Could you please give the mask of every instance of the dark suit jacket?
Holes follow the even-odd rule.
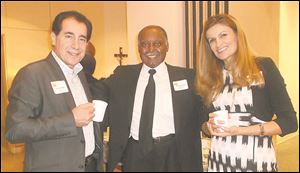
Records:
[[[199,134],[199,124],[200,116],[197,110],[201,105],[197,102],[197,98],[193,91],[194,74],[192,70],[167,65],[170,79],[170,84],[172,92],[173,107],[174,113],[175,133],[176,143],[179,155],[179,158],[182,170],[187,171],[202,171],[201,141]],[[137,65],[119,66],[110,77],[105,80],[105,82],[109,89],[109,105],[105,119],[108,120],[108,124],[110,127],[109,148],[108,171],[112,171],[119,161],[120,163],[123,152],[126,147],[129,136],[135,95],[138,78],[141,70],[142,64]],[[183,78],[187,80],[189,88],[187,90],[175,91],[174,92],[173,81],[183,80]]]
[[[82,128],[76,128],[74,118],[71,110],[76,106],[67,82],[61,69],[50,53],[46,59],[30,64],[21,69],[16,76],[9,91],[9,103],[7,111],[6,124],[6,138],[12,143],[25,143],[25,171],[84,171],[85,167],[85,143]],[[60,94],[55,94],[51,86],[50,82],[55,81],[61,81],[65,81],[68,87],[69,92]],[[81,81],[89,101],[91,101],[91,96],[84,73],[82,71],[78,74]],[[95,141],[98,146],[102,146],[102,141],[99,124],[94,122]],[[100,148],[95,147],[97,152],[100,152]],[[100,153],[96,159],[100,159]],[[101,166],[99,163],[98,167],[100,170]]]
[[[279,70],[271,58],[264,57],[260,57],[255,60],[263,73],[265,85],[262,89],[256,86],[252,87],[253,91],[253,109],[252,114],[265,121],[271,121],[275,113],[277,118],[274,120],[280,127],[283,133],[279,136],[284,136],[290,133],[297,131],[298,127],[296,113],[294,109],[290,98],[288,94],[284,80]]]

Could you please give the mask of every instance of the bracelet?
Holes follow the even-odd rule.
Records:
[[[211,137],[211,135],[209,131],[207,126],[207,122],[205,122],[202,124],[202,128],[201,128],[204,135],[208,137]]]
[[[264,130],[264,126],[261,124],[259,124],[260,130],[260,136],[264,136],[265,131]]]

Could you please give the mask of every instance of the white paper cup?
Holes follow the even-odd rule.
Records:
[[[213,113],[217,116],[214,117],[214,123],[217,125],[219,125],[223,127],[227,127],[229,126],[228,117],[228,111],[226,110],[218,110],[220,111],[216,111]],[[223,123],[222,124],[217,121],[223,121]],[[224,131],[221,127],[220,131],[222,132]]]
[[[101,100],[93,100],[92,102],[94,103],[95,113],[94,111],[95,116],[93,117],[93,121],[100,122],[102,122],[104,117],[105,111],[108,104],[108,103]]]

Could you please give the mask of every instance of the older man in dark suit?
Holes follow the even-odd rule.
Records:
[[[201,115],[199,113],[199,108],[201,108],[201,104],[193,89],[194,75],[193,71],[185,68],[175,67],[165,63],[165,57],[169,47],[166,31],[159,26],[150,25],[142,29],[138,36],[138,41],[139,53],[143,63],[137,65],[119,66],[110,77],[105,80],[109,93],[109,106],[106,117],[110,128],[109,135],[109,150],[108,171],[112,171],[119,161],[123,163],[122,170],[124,171],[202,171],[201,141],[199,136]],[[100,81],[93,88],[93,96],[98,97],[96,96],[104,90],[97,91],[97,85],[100,88],[102,84]]]
[[[9,102],[7,114],[6,129],[6,138],[13,143],[25,143],[25,156],[24,167],[25,171],[101,171],[103,166],[100,164],[101,158],[101,141],[100,124],[92,121],[94,114],[94,108],[92,103],[90,103],[92,97],[80,62],[85,54],[86,46],[91,37],[92,28],[92,24],[86,17],[79,13],[74,11],[68,11],[58,14],[53,23],[51,36],[52,40],[53,50],[46,59],[27,65],[18,72],[9,91]]]

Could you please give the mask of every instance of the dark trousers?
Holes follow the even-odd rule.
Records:
[[[123,165],[122,170],[125,172],[177,172],[181,171],[180,165],[179,163],[175,141],[175,137],[167,140],[163,140],[155,142],[154,146],[151,152],[143,156],[140,146],[138,142],[132,138],[130,138],[125,151],[122,161]]]

